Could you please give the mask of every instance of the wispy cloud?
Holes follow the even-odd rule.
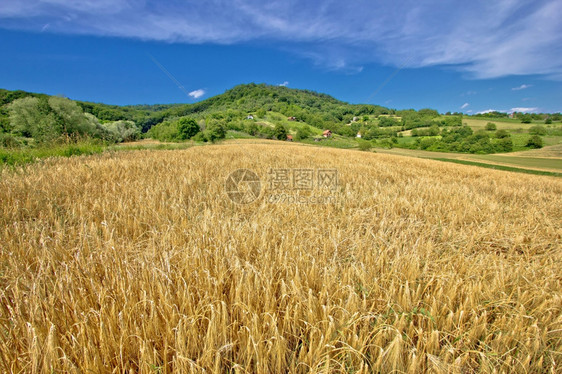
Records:
[[[560,46],[562,42],[562,23],[558,21],[562,10],[562,2],[558,0],[486,0],[441,2],[437,0],[419,1],[374,2],[367,0],[348,1],[338,0],[305,3],[295,0],[239,0],[228,2],[221,0],[209,0],[202,2],[194,0],[164,2],[153,0],[20,0],[0,2],[0,28],[39,30],[48,22],[48,32],[70,33],[125,37],[169,42],[230,44],[251,41],[266,41],[271,45],[290,50],[328,68],[358,73],[364,64],[374,62],[400,66],[403,61],[411,57],[408,67],[420,67],[436,65],[449,65],[466,72],[477,78],[491,78],[509,75],[542,74],[555,79],[562,79],[562,62]]]
[[[517,87],[512,88],[513,91],[517,91],[526,89],[527,88],[532,87],[532,85],[523,84]]]
[[[289,85],[289,82],[287,81],[282,82],[284,83],[279,84],[279,86],[284,86],[285,87]]]
[[[516,108],[511,108],[510,112],[520,112],[524,113],[537,112],[539,108],[535,107],[514,107]]]
[[[477,112],[476,114],[484,114],[492,112],[498,112],[509,113],[518,112],[525,113],[538,112],[540,108],[534,107],[514,107],[509,110],[495,109],[490,109]]]
[[[201,97],[205,94],[205,90],[201,89],[196,89],[198,90],[190,91],[188,95],[193,98],[196,99],[197,99]]]
[[[459,108],[463,109],[467,108],[470,104],[469,103],[465,103]]]
[[[475,114],[484,114],[492,112],[506,112],[508,111],[504,110],[488,109],[487,110],[479,111]]]

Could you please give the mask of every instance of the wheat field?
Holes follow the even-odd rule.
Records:
[[[15,171],[0,172],[0,371],[12,373],[203,373],[300,373],[315,372],[370,373],[562,373],[562,179],[526,175],[398,156],[276,143],[254,144],[242,142],[167,151],[146,150],[114,152],[91,156],[49,160]],[[318,204],[281,203],[268,201],[266,177],[270,168],[338,169],[338,185],[330,202]],[[247,206],[233,203],[225,193],[225,181],[230,172],[240,168],[252,169],[263,180],[262,197]]]

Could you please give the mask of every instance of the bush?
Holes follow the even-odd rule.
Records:
[[[299,128],[298,129],[295,137],[296,139],[297,140],[301,140],[305,139],[311,135],[310,128],[307,126]]]
[[[245,130],[248,134],[252,136],[256,136],[258,134],[259,130],[259,129],[256,123],[255,122],[251,122],[245,125]]]
[[[393,143],[387,138],[385,138],[381,140],[379,144],[380,144],[381,147],[391,149],[393,148]]]
[[[147,132],[147,136],[154,139],[165,142],[173,141],[177,140],[178,136],[178,129],[174,122],[166,121],[154,126]]]
[[[547,131],[545,127],[540,125],[535,125],[537,126],[531,126],[533,127],[529,128],[529,134],[534,135],[546,135]]]
[[[0,133],[0,147],[9,148],[17,148],[23,145],[22,144],[16,137],[15,137],[10,134],[6,134],[2,133],[1,135]]]
[[[208,140],[206,136],[205,137],[205,132],[198,132],[193,138],[192,136],[192,140],[196,141],[197,142],[207,142]]]
[[[435,136],[439,135],[440,130],[439,129],[438,125],[432,125],[429,129],[428,133],[430,137],[431,136]]]
[[[543,141],[541,137],[537,135],[533,135],[533,136],[529,138],[526,144],[527,147],[534,148],[542,148],[543,146]]]
[[[495,145],[496,151],[499,152],[509,152],[513,151],[513,143],[510,137],[506,137],[508,138],[501,138]]]
[[[283,140],[283,141],[287,139],[287,132],[286,128],[282,125],[280,124],[276,124],[274,130],[274,135],[277,140]]]
[[[521,122],[522,123],[531,123],[532,121],[532,116],[529,114],[524,114],[520,116]]]
[[[121,120],[119,121],[111,122],[101,125],[101,126],[111,134],[112,140],[120,142],[138,140],[141,136],[141,131],[139,127],[135,125],[134,121],[127,121]]]
[[[176,124],[178,131],[178,138],[181,140],[185,140],[190,139],[198,133],[200,132],[199,126],[194,119],[185,117],[183,117],[178,120]]]
[[[505,130],[499,130],[495,132],[495,137],[499,139],[508,138],[510,137],[510,134]]]
[[[547,124],[552,124],[552,119],[550,118],[546,118],[548,119],[545,119],[544,123]]]
[[[211,121],[207,127],[205,131],[205,136],[209,141],[214,142],[221,139],[224,139],[226,135],[226,130],[223,124],[218,121]]]
[[[485,130],[490,131],[495,131],[497,128],[496,124],[491,122],[488,122],[485,127]]]
[[[358,139],[358,144],[359,150],[364,151],[370,151],[372,147],[372,146],[371,142],[362,139]]]

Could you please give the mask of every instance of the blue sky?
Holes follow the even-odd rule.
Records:
[[[279,84],[322,92],[351,103],[372,103],[400,109],[430,107],[443,111],[474,113],[488,110],[560,112],[562,108],[562,2],[534,0],[464,1],[383,1],[361,0],[342,1],[250,0],[161,1],[149,0],[19,0],[0,2],[0,87],[64,95],[74,99],[116,104],[191,103],[222,93],[235,85],[248,82]]]

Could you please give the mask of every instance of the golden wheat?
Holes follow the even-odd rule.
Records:
[[[128,372],[132,373],[211,372],[269,373],[334,372],[444,372],[553,373],[562,371],[562,181],[556,178],[523,175],[404,157],[274,143],[252,144],[244,142],[171,151],[130,151],[67,159],[49,160],[17,172],[2,171],[0,177],[0,370],[7,372]],[[340,185],[327,204],[272,204],[264,197],[249,205],[235,205],[224,193],[226,175],[238,168],[252,169],[265,181],[270,168],[337,168]]]

